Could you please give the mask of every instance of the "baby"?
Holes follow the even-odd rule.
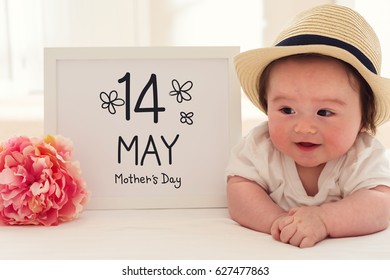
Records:
[[[237,73],[244,91],[252,103],[268,115],[268,121],[254,128],[233,150],[227,170],[228,181],[227,188],[229,210],[232,218],[245,227],[271,234],[275,240],[301,247],[309,247],[328,237],[341,237],[365,235],[386,229],[389,225],[390,213],[390,165],[386,150],[374,137],[376,127],[390,118],[390,80],[379,76],[381,54],[378,40],[373,30],[359,14],[348,8],[336,5],[322,5],[301,13],[277,39],[274,47],[253,50],[239,54],[235,60]]]

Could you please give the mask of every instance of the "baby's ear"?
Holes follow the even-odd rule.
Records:
[[[361,122],[361,128],[359,132],[368,132],[368,131],[367,127],[363,125],[363,122]]]

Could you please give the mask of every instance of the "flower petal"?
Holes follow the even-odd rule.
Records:
[[[63,221],[69,221],[77,217],[89,199],[89,193],[82,178],[79,163],[71,161],[72,149],[71,141],[63,137],[47,135],[44,139],[21,137],[13,138],[0,145],[0,219],[10,225],[56,225]],[[115,97],[113,92],[110,97]]]

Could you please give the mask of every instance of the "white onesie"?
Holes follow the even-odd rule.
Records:
[[[360,133],[351,149],[343,157],[327,162],[319,178],[318,185],[318,193],[314,196],[308,196],[301,182],[293,159],[279,152],[273,145],[270,139],[268,129],[268,121],[255,128],[233,148],[226,172],[227,176],[240,176],[257,183],[266,190],[275,203],[287,211],[292,207],[320,205],[326,202],[337,201],[362,188],[371,188],[381,185],[390,186],[390,168],[389,157],[385,147],[377,140],[367,133]]]

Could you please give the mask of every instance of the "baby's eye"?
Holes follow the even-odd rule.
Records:
[[[324,109],[322,109],[318,111],[317,114],[317,115],[325,117],[328,117],[334,115],[334,113],[332,111]]]
[[[286,115],[293,114],[295,113],[294,109],[293,109],[289,107],[284,107],[280,109],[280,113],[281,112],[284,114],[288,114]]]

